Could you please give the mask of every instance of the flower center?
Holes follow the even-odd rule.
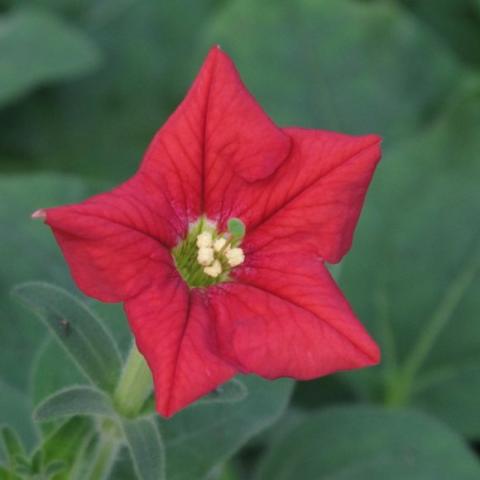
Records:
[[[244,253],[240,245],[245,233],[245,227],[241,220],[233,218],[228,221],[228,232],[217,232],[216,226],[203,217],[191,226],[187,235],[172,251],[173,256],[176,266],[182,277],[191,288],[206,287],[229,280],[229,274],[232,269],[244,262]]]

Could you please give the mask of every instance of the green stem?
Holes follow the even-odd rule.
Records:
[[[461,300],[474,279],[480,266],[480,255],[476,255],[474,258],[453,281],[437,308],[421,333],[417,342],[408,357],[398,377],[393,379],[387,394],[386,404],[393,407],[405,405],[411,394],[414,379],[436,342],[439,336],[448,323]]]
[[[152,379],[150,371],[144,358],[133,343],[118,384],[114,394],[114,402],[119,412],[128,417],[134,417],[140,412],[152,390]]]
[[[103,480],[107,478],[109,473],[116,458],[120,445],[120,441],[116,425],[110,421],[105,421],[100,428],[100,439],[95,454],[95,458],[87,477],[90,480]]]

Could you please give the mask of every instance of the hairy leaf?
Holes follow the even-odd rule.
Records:
[[[121,368],[121,360],[117,347],[109,334],[91,310],[64,290],[45,283],[37,282],[30,282],[15,287],[14,294],[33,310],[52,332],[60,343],[76,362],[79,367],[95,385],[108,391],[113,391]]]
[[[114,416],[114,411],[109,399],[102,391],[86,386],[74,386],[57,392],[44,400],[35,408],[34,415],[35,420],[40,421],[50,420],[65,416],[86,415]]]

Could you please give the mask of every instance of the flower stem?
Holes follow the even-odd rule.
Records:
[[[118,384],[113,396],[116,407],[120,413],[127,417],[134,417],[140,412],[146,400],[149,396],[152,390],[152,379],[150,371],[144,358],[133,343],[125,364]]]

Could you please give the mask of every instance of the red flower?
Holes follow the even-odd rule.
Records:
[[[123,302],[135,338],[153,373],[158,411],[168,417],[238,373],[254,373],[270,379],[285,376],[309,379],[337,371],[377,364],[380,352],[357,319],[325,267],[324,261],[335,263],[348,251],[367,188],[380,156],[379,137],[372,135],[358,137],[324,131],[276,127],[247,91],[229,57],[217,47],[212,49],[186,98],[154,138],[136,175],[115,189],[77,204],[35,212],[51,226],[78,286],[86,294],[105,302]],[[245,236],[228,234],[227,221],[237,217],[246,227]]]

